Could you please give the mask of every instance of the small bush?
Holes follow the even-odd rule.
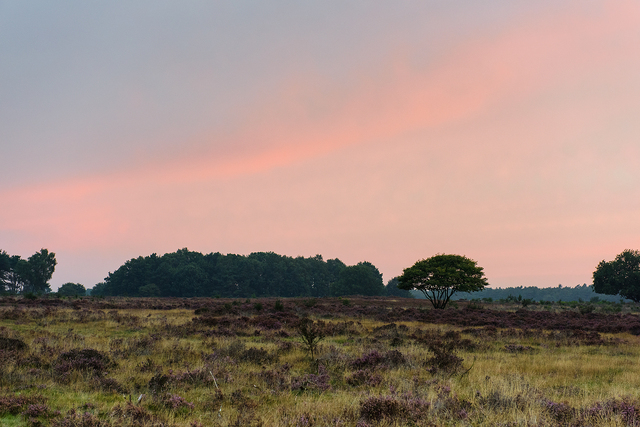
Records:
[[[404,409],[402,403],[392,396],[381,396],[379,397],[371,397],[361,402],[360,407],[360,416],[367,421],[379,421],[384,419],[393,420],[403,415]]]
[[[352,386],[358,386],[365,385],[370,387],[374,387],[379,385],[382,381],[382,377],[376,374],[369,370],[360,369],[360,370],[354,372],[350,375],[345,378],[346,383]]]
[[[149,391],[154,394],[158,394],[165,390],[169,383],[170,377],[161,373],[158,373],[151,378],[148,384]]]
[[[70,410],[62,419],[54,420],[51,425],[53,427],[108,427],[109,423],[101,421],[94,415],[88,412],[85,412],[81,414],[77,414],[75,410]]]
[[[291,391],[327,391],[330,387],[329,382],[330,378],[326,369],[323,365],[319,365],[318,370],[318,374],[309,374],[299,377],[294,377],[291,382]]]
[[[309,352],[312,359],[313,359],[315,355],[315,351],[319,342],[324,338],[324,332],[321,324],[313,322],[313,321],[307,318],[305,318],[300,321],[297,329],[300,337],[303,343],[306,347]]]
[[[65,376],[74,370],[87,372],[96,376],[103,376],[113,365],[108,356],[101,352],[93,349],[75,349],[61,354],[54,363],[54,369],[56,373],[61,376]]]
[[[163,405],[167,408],[176,411],[184,408],[190,410],[194,409],[194,404],[185,400],[185,399],[178,395],[174,394],[167,394],[162,401]]]
[[[36,395],[34,396],[0,396],[0,415],[4,415],[8,414],[13,415],[17,415],[27,408],[29,405],[33,405],[44,404],[46,400],[43,396]]]
[[[573,418],[575,414],[575,410],[566,403],[559,403],[551,401],[547,401],[545,404],[545,408],[548,414],[557,422],[565,425]]]
[[[428,347],[433,354],[433,356],[426,361],[426,363],[431,373],[443,372],[453,374],[462,368],[463,359],[456,355],[457,348],[459,348],[461,343],[460,333],[452,331],[447,333],[440,339],[436,339],[429,342]]]
[[[394,367],[404,363],[405,359],[404,355],[398,350],[392,350],[383,354],[380,353],[376,350],[372,350],[351,362],[351,366],[357,369],[361,369],[379,366]]]

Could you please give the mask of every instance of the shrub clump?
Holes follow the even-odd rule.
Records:
[[[258,377],[263,380],[268,387],[273,390],[281,391],[289,388],[290,379],[289,378],[289,372],[292,367],[288,364],[284,364],[277,369],[271,370],[265,370],[261,371]]]
[[[394,367],[403,364],[406,360],[403,354],[397,350],[392,350],[382,354],[376,350],[372,350],[351,362],[351,366],[356,369],[363,369],[377,366]]]
[[[410,394],[405,394],[401,396],[392,395],[386,396],[376,396],[368,398],[360,402],[360,416],[365,422],[386,420],[391,421],[398,419],[404,419],[412,421],[420,420],[425,418],[429,410],[430,404],[421,398],[415,397]]]
[[[58,357],[54,363],[54,370],[56,374],[64,378],[69,376],[72,370],[86,372],[98,377],[103,376],[113,365],[108,356],[101,352],[94,349],[75,349],[68,352],[63,353]]]
[[[380,375],[376,374],[370,370],[364,369],[366,370],[361,369],[354,372],[345,379],[346,383],[352,386],[357,386],[366,385],[372,387],[378,386],[382,382],[382,378]]]
[[[459,332],[451,331],[446,333],[441,337],[436,339],[430,340],[427,345],[433,356],[425,361],[429,371],[433,374],[440,372],[448,373],[452,374],[458,371],[462,368],[462,363],[464,359],[456,355],[457,349],[463,345]]]
[[[156,417],[143,407],[134,405],[130,402],[127,402],[124,406],[120,405],[116,405],[111,412],[111,418],[116,421],[116,425],[152,426],[163,425],[163,424],[158,423]]]
[[[52,427],[107,427],[110,425],[108,423],[100,420],[94,415],[88,412],[85,412],[81,414],[77,413],[73,408],[61,419],[55,420],[51,423]]]
[[[322,392],[328,390],[330,387],[329,382],[330,378],[326,369],[323,365],[319,365],[318,370],[318,374],[307,374],[303,376],[292,378],[291,385],[291,391],[317,391]]]
[[[33,396],[0,396],[0,415],[18,415],[23,411],[30,405],[37,405],[44,404],[47,400],[42,396],[37,395]]]
[[[12,352],[22,352],[28,349],[28,345],[21,340],[13,338],[0,337],[0,350]]]
[[[194,404],[185,400],[185,399],[180,396],[176,394],[167,394],[162,400],[163,405],[167,408],[176,411],[181,409],[194,410]]]

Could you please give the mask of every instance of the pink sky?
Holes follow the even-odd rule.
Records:
[[[311,6],[233,2],[187,8],[168,3],[151,11],[123,3],[101,8],[80,4],[65,11],[28,8],[0,5],[0,73],[0,155],[4,165],[0,173],[0,249],[27,257],[43,247],[55,252],[59,263],[51,287],[71,281],[91,287],[132,257],[168,253],[184,247],[197,251],[247,254],[265,250],[291,256],[319,254],[353,264],[367,259],[379,268],[387,281],[418,260],[439,253],[465,254],[483,266],[491,286],[573,286],[588,282],[598,262],[640,245],[640,9],[638,2],[491,2],[491,6],[455,1],[375,5],[328,1]]]

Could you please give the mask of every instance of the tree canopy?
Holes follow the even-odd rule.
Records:
[[[349,295],[359,295],[370,296],[383,295],[385,290],[383,282],[382,275],[374,265],[368,262],[361,262],[356,265],[342,268],[339,274],[338,280],[332,288],[332,293],[334,296]]]
[[[399,282],[399,277],[395,277],[389,280],[385,288],[385,295],[388,296],[408,298],[414,298],[414,295],[410,291],[398,288]]]
[[[134,258],[127,261],[115,271],[109,273],[104,282],[97,285],[91,290],[91,295],[124,296],[213,297],[217,296],[230,298],[263,297],[273,296],[284,297],[305,296],[314,297],[350,295],[383,295],[385,290],[380,273],[375,266],[365,261],[349,267],[338,259],[325,260],[319,255],[307,258],[282,256],[272,252],[257,252],[246,256],[242,255],[214,253],[204,254],[183,248],[173,253]]]
[[[69,282],[60,286],[57,292],[58,296],[84,296],[86,293],[86,289],[82,284]]]
[[[418,261],[411,267],[405,269],[399,279],[398,289],[410,290],[415,289],[421,291],[436,309],[444,309],[455,292],[473,292],[482,290],[487,284],[482,267],[478,267],[474,261],[464,256],[443,254],[438,254],[430,258]]]
[[[621,253],[612,261],[601,260],[593,274],[593,283],[594,291],[598,293],[613,295],[618,295],[636,302],[640,302],[640,251],[627,249]]]
[[[16,294],[19,293],[35,293],[42,294],[50,291],[49,281],[54,273],[57,262],[55,258],[55,253],[50,252],[46,249],[42,249],[26,260],[16,255],[11,256],[5,251],[0,251],[0,292]]]

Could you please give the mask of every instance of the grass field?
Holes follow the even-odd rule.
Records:
[[[463,426],[490,425],[515,426],[613,426],[640,425],[640,339],[619,326],[619,333],[605,333],[614,325],[640,324],[630,305],[617,313],[600,313],[573,306],[527,307],[458,304],[435,322],[420,320],[420,316],[442,315],[428,310],[425,301],[378,299],[254,299],[250,300],[200,299],[91,299],[26,301],[6,297],[0,300],[0,426],[13,426]],[[320,337],[313,359],[303,337],[315,334]],[[520,319],[532,323],[537,315],[542,321],[518,327],[500,325],[501,317],[510,325]],[[558,326],[565,317],[572,326],[568,330]]]

